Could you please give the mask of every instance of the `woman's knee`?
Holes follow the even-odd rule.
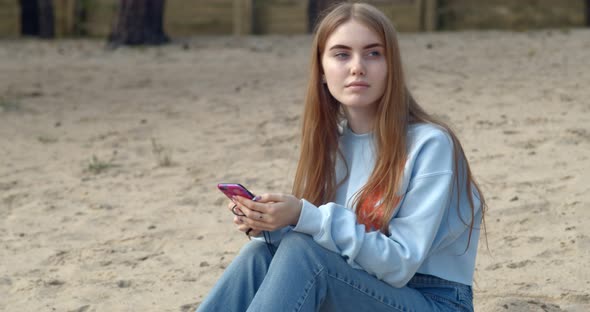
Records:
[[[305,234],[297,232],[292,231],[285,234],[280,244],[281,246],[285,245],[290,247],[290,249],[308,249],[311,244],[317,244],[310,235]]]
[[[311,236],[296,232],[288,232],[283,238],[280,244],[278,252],[282,254],[287,254],[289,257],[298,258],[302,260],[312,260],[317,263],[321,263],[325,257],[327,252],[331,252],[317,244]]]
[[[236,259],[239,259],[240,262],[250,262],[251,264],[255,264],[259,263],[262,264],[266,264],[270,263],[271,259],[270,255],[268,255],[268,251],[265,243],[255,240],[253,240],[245,245],[240,251]]]

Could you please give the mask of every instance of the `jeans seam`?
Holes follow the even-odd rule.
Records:
[[[425,293],[424,296],[430,299],[439,303],[446,304],[450,305],[456,308],[458,307],[459,308],[464,311],[468,311],[467,307],[464,306],[462,302],[456,302],[444,297],[436,295],[436,294]]]
[[[325,268],[322,266],[320,266],[320,268],[317,273],[313,276],[312,283],[304,289],[304,295],[303,293],[301,304],[298,306],[296,306],[294,311],[298,312],[301,311],[302,308],[307,299],[309,294],[309,290],[317,283],[317,277],[323,272]]]
[[[401,312],[413,312],[402,307],[391,305],[385,302],[366,292],[352,284],[351,284],[344,280],[336,276],[331,274],[328,271],[328,276],[329,276],[349,286],[355,290],[369,297],[386,306],[394,309]]]

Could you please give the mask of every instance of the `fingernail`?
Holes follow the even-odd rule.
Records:
[[[257,201],[261,199],[261,197],[257,195],[258,196],[256,196],[251,200],[256,201]]]

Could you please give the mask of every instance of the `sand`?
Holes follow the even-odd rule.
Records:
[[[267,37],[198,37],[155,48],[105,50],[101,40],[0,41],[0,311],[192,311],[203,299],[210,288],[247,239],[233,227],[224,196],[215,189],[218,182],[240,182],[255,192],[289,192],[296,164],[301,110],[306,81],[310,36],[271,36]],[[452,124],[461,139],[476,176],[488,199],[487,240],[481,239],[474,289],[476,311],[590,311],[590,231],[586,225],[590,219],[590,87],[590,30],[578,29],[528,32],[471,32],[400,35],[410,88],[423,106]]]

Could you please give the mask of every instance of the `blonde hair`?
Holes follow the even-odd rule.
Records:
[[[472,185],[477,191],[482,208],[485,207],[485,200],[472,175],[461,145],[453,131],[444,123],[425,112],[413,98],[406,85],[402,68],[401,57],[395,29],[387,17],[377,9],[367,4],[357,3],[345,3],[337,6],[325,16],[317,26],[312,46],[311,65],[303,116],[300,156],[294,180],[293,191],[294,195],[319,205],[334,199],[337,187],[335,171],[336,157],[343,156],[338,148],[339,134],[338,126],[344,117],[341,106],[322,82],[321,77],[323,71],[321,61],[328,37],[341,25],[353,19],[373,30],[381,39],[384,46],[387,66],[386,88],[382,97],[378,102],[373,134],[376,150],[376,162],[372,173],[367,182],[358,192],[354,202],[359,223],[367,225],[376,224],[378,229],[387,235],[389,222],[400,199],[396,193],[399,189],[407,156],[406,139],[408,125],[412,123],[431,123],[444,128],[452,138],[454,150],[455,188],[459,195],[461,186],[459,172],[464,173],[466,191],[470,194],[469,201],[471,209],[470,234],[473,229],[475,210],[472,189]],[[368,216],[361,216],[358,207],[368,203],[375,206]],[[378,201],[374,202],[375,194],[380,196]]]

